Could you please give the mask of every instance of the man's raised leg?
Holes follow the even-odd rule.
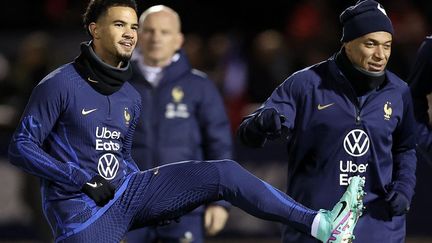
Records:
[[[342,242],[340,236],[351,235],[362,209],[363,186],[364,182],[361,178],[355,177],[341,200],[332,211],[321,210],[317,211],[307,208],[295,201],[287,195],[251,174],[234,161],[228,160],[219,161],[207,161],[201,162],[197,161],[183,162],[164,166],[151,170],[154,175],[147,187],[147,206],[140,218],[152,222],[163,219],[172,219],[180,216],[201,204],[217,200],[226,200],[250,214],[263,219],[280,222],[292,226],[305,233],[310,234],[324,242],[333,237],[337,238],[334,242]],[[318,229],[314,234],[312,226],[314,222]],[[341,210],[341,215],[337,214]]]
[[[235,162],[226,161],[216,163],[220,170],[221,179],[220,183],[223,199],[229,201],[234,205],[257,217],[269,220],[281,222],[287,224],[324,242],[346,242],[354,238],[353,231],[358,219],[361,214],[363,208],[364,184],[364,179],[357,176],[353,177],[346,191],[338,202],[331,211],[322,209],[317,212],[307,208],[294,200],[284,193],[265,182],[257,178]]]

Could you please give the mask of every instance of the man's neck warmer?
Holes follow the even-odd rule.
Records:
[[[336,54],[336,63],[339,68],[353,87],[355,92],[357,96],[362,96],[371,91],[378,88],[385,80],[385,72],[374,73],[366,71],[354,66],[348,58],[343,47],[340,52]]]
[[[91,42],[81,43],[81,53],[75,60],[74,64],[79,73],[95,90],[104,95],[110,95],[119,90],[120,90],[124,82],[130,79],[132,75],[132,70],[128,61],[122,67],[118,68],[112,66],[105,63],[96,55],[91,46]]]

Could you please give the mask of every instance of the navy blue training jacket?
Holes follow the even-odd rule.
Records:
[[[56,237],[69,233],[84,222],[91,218],[100,217],[102,208],[97,206],[94,201],[81,191],[82,186],[93,177],[98,174],[111,182],[117,189],[115,200],[111,200],[107,207],[119,197],[124,189],[118,188],[128,177],[132,173],[139,170],[131,156],[131,148],[134,130],[139,116],[141,103],[139,95],[129,83],[125,82],[119,91],[107,96],[101,94],[92,88],[78,73],[73,64],[69,63],[57,69],[45,77],[34,89],[25,110],[14,134],[9,149],[9,157],[11,162],[25,171],[41,178],[41,185],[43,209]]]
[[[296,200],[313,209],[332,209],[344,192],[351,176],[360,175],[366,179],[365,190],[367,194],[364,199],[366,209],[355,230],[356,242],[380,243],[385,242],[404,242],[405,232],[405,216],[390,217],[388,204],[384,199],[391,188],[401,193],[411,200],[414,193],[416,160],[415,149],[415,127],[411,96],[408,86],[392,72],[386,71],[386,82],[375,90],[360,104],[349,82],[343,75],[333,58],[295,73],[280,85],[258,111],[254,115],[261,109],[273,107],[288,119],[282,124],[290,130],[288,145],[288,172],[287,193]],[[316,240],[287,226],[284,231],[284,242],[317,242]]]
[[[133,75],[130,82],[140,94],[142,99],[142,110],[135,132],[132,149],[132,156],[138,164],[139,168],[143,170],[174,162],[188,160],[212,160],[232,158],[232,140],[229,122],[225,110],[223,101],[213,81],[209,80],[205,74],[192,68],[184,52],[181,51],[175,54],[171,64],[163,69],[163,77],[158,86],[153,88],[140,71],[137,62],[132,60]],[[223,200],[215,203],[227,208],[231,205]],[[204,211],[204,207],[199,207],[192,212],[200,214]]]
[[[132,151],[132,155],[136,160],[140,169],[146,169],[165,164],[185,160],[205,160],[226,159],[232,157],[232,139],[228,120],[225,110],[223,101],[213,82],[207,78],[205,74],[191,68],[190,64],[183,52],[179,52],[173,62],[163,70],[163,77],[158,86],[154,88],[144,77],[139,70],[136,63],[132,62],[132,66],[134,73],[131,83],[141,95],[142,101],[142,112],[135,133]]]
[[[428,115],[428,111],[429,107],[427,98],[426,96],[432,92],[432,35],[425,38],[418,51],[416,59],[409,76],[408,81],[409,82],[414,104],[414,112],[418,125],[418,143],[420,147],[428,151],[432,151],[432,135],[429,116]]]

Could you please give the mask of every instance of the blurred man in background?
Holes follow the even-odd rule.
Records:
[[[416,195],[413,200],[413,206],[408,219],[408,223],[412,223],[416,227],[411,227],[409,231],[421,234],[428,234],[431,228],[427,226],[431,213],[424,210],[430,205],[429,202],[432,166],[432,128],[431,124],[432,118],[432,56],[432,36],[427,36],[418,49],[408,80],[410,87],[413,100],[414,112],[417,123],[417,155],[418,161],[417,178]]]
[[[223,101],[215,85],[205,74],[193,69],[190,65],[182,49],[183,37],[179,15],[171,8],[161,5],[156,5],[146,10],[139,18],[138,47],[134,53],[132,60],[133,75],[131,83],[141,95],[142,101],[141,115],[136,130],[132,150],[132,154],[140,169],[143,170],[178,161],[191,160],[207,160],[226,159],[232,157],[232,141],[229,123],[224,107]],[[205,234],[214,235],[222,230],[228,217],[228,205],[225,201],[203,206],[182,217],[179,222],[174,222],[166,226],[139,229],[128,234],[127,242],[189,242],[200,243],[204,241]]]
[[[427,36],[419,48],[415,61],[409,76],[408,80],[412,94],[414,106],[414,113],[418,122],[418,126],[419,132],[418,141],[420,148],[430,154],[432,151],[432,139],[431,132],[432,128],[430,124],[430,117],[428,112],[430,108],[428,97],[432,91],[432,41],[432,36]]]

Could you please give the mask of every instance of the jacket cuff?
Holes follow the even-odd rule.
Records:
[[[231,211],[230,210],[232,206],[229,202],[224,200],[219,200],[221,201],[217,201],[210,203],[212,204],[208,204],[208,206],[219,206],[224,207],[227,211]]]
[[[412,197],[414,196],[414,189],[404,183],[399,181],[395,181],[393,186],[392,190],[402,194],[403,195],[408,199],[411,204]]]

